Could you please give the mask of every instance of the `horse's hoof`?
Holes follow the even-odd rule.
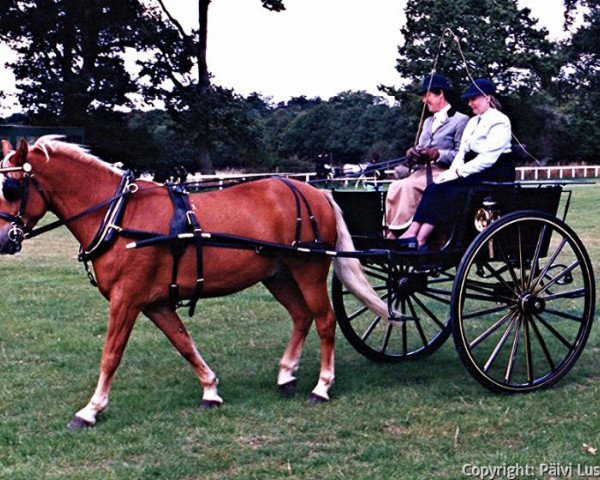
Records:
[[[329,402],[329,399],[317,394],[313,393],[311,393],[307,399],[308,403],[313,404],[318,404],[325,403]]]
[[[296,391],[297,380],[295,379],[280,385],[278,385],[279,391],[281,396],[285,398],[289,398],[295,395]]]
[[[86,420],[80,417],[76,416],[74,416],[68,424],[67,427],[69,429],[75,429],[79,430],[91,427],[95,424]]]
[[[202,402],[198,405],[197,409],[202,411],[204,410],[208,410],[214,408],[220,407],[222,404],[221,402],[213,400],[202,400]]]

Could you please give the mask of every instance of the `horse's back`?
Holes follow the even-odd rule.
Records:
[[[194,194],[190,199],[203,230],[224,233],[289,245],[296,239],[298,208],[300,212],[300,241],[310,241],[316,238],[310,221],[308,209],[314,217],[317,229],[323,240],[329,243],[335,243],[335,217],[326,196],[322,192],[307,184],[301,182],[271,178],[244,183],[217,191]]]

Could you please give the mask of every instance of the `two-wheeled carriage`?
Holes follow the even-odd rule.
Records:
[[[342,209],[357,248],[363,253],[374,251],[373,256],[362,256],[361,261],[373,287],[398,318],[387,319],[375,316],[354,298],[334,276],[332,284],[332,297],[339,326],[347,339],[357,351],[372,360],[383,362],[396,362],[423,357],[434,352],[452,335],[460,358],[471,375],[485,387],[498,392],[527,392],[554,385],[571,369],[584,348],[592,326],[595,306],[595,286],[592,265],[583,243],[565,221],[572,192],[566,189],[568,182],[524,182],[499,184],[488,183],[465,193],[463,210],[449,223],[454,226],[437,237],[438,249],[426,253],[398,250],[393,241],[384,238],[382,225],[385,191],[334,191],[334,197]]]

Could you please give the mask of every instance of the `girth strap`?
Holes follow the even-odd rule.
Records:
[[[204,281],[203,276],[202,245],[201,227],[189,201],[187,192],[180,187],[171,185],[167,187],[174,206],[174,212],[170,226],[170,236],[175,236],[181,233],[192,233],[196,250],[196,265],[197,277],[195,290],[189,302],[189,314],[191,317],[194,313],[196,304],[201,295]],[[175,240],[169,243],[173,259],[172,276],[169,291],[170,300],[174,307],[178,306],[180,301],[179,292],[177,281],[179,262],[186,248],[186,242],[179,240]]]

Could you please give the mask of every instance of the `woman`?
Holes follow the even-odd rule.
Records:
[[[416,147],[411,148],[407,151],[406,156],[417,163],[430,162],[431,178],[434,180],[450,166],[458,151],[463,132],[468,120],[467,116],[456,111],[450,103],[450,97],[454,96],[448,78],[437,73],[424,77],[419,93],[421,100],[432,115],[424,121],[422,130]],[[386,196],[386,223],[388,231],[387,237],[395,239],[409,226],[429,181],[427,172],[429,170],[422,165],[409,176],[391,183]],[[408,167],[401,166],[408,174]]]
[[[509,118],[499,111],[500,105],[495,96],[496,86],[490,79],[476,79],[462,96],[468,103],[474,114],[466,125],[458,152],[449,169],[438,177],[435,184],[428,186],[414,216],[414,220],[408,229],[396,242],[401,247],[427,250],[427,240],[435,228],[446,224],[453,219],[451,208],[457,205],[470,186],[477,185],[484,181],[514,181],[514,165],[511,150],[511,126]]]

